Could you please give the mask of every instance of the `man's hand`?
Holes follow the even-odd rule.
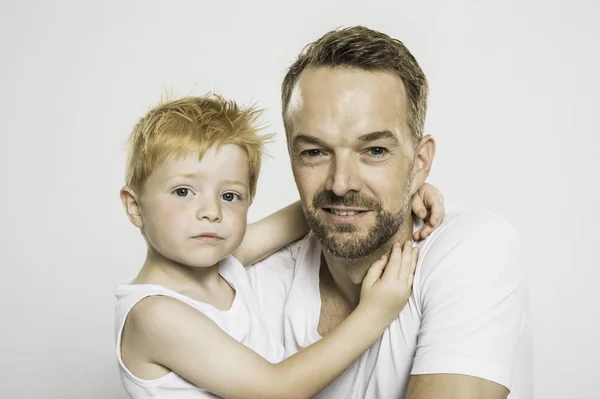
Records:
[[[423,227],[414,233],[413,237],[415,240],[424,239],[436,228],[440,225],[445,214],[444,199],[442,193],[435,187],[425,182],[422,187],[414,194],[411,200],[412,212],[418,218],[426,221]]]

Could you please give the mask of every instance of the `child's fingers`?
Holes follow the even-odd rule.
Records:
[[[412,262],[414,257],[414,254],[411,241],[407,241],[405,244],[405,247],[403,251],[402,258],[401,267],[398,276],[399,279],[403,281],[407,281],[411,273],[412,266]]]
[[[414,232],[413,236],[414,240],[419,240],[424,238],[426,237],[422,237],[422,232],[423,234],[424,229],[427,225],[426,223],[423,227],[415,232]]]
[[[427,222],[418,232],[418,239],[424,239],[435,229]]]
[[[420,251],[418,247],[415,247],[411,250],[413,250],[412,256],[412,260],[410,270],[411,277],[412,275],[413,277],[416,269],[417,261],[418,263],[419,251]]]
[[[429,194],[425,196],[424,201],[428,203],[428,205],[431,210],[431,214],[429,217],[427,225],[431,226],[434,230],[441,222],[443,218],[445,209],[444,202],[444,198],[438,190],[437,194],[432,194],[428,192]]]
[[[380,278],[386,265],[388,259],[388,255],[384,255],[381,257],[371,265],[364,279],[362,284],[370,287],[374,285],[376,281]]]
[[[413,195],[412,199],[411,206],[413,214],[417,216],[420,219],[424,219],[427,215],[427,210],[425,206],[424,202],[419,191],[418,191]]]
[[[421,229],[414,233],[414,238],[418,240],[420,239],[424,239],[432,233],[439,225],[443,217],[439,216],[434,216],[432,212],[432,215],[426,224],[425,223]]]
[[[418,260],[419,248],[415,247],[412,254],[411,270],[410,274],[408,278],[407,285],[408,287],[412,287],[417,263]]]
[[[401,243],[395,243],[392,247],[390,255],[382,275],[382,279],[397,278],[399,272],[401,267],[402,254]]]

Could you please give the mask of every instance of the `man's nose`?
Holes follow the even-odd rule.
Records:
[[[208,196],[204,196],[200,201],[196,214],[197,219],[212,222],[220,222],[222,218],[221,208],[219,198],[213,198]]]
[[[358,161],[349,156],[345,156],[341,157],[336,157],[334,162],[332,163],[329,175],[326,181],[325,188],[339,196],[344,196],[349,191],[360,191],[361,187],[361,180],[359,174]]]

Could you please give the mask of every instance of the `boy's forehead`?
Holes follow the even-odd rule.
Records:
[[[227,144],[219,147],[211,147],[201,156],[197,153],[191,152],[179,155],[168,157],[157,169],[161,177],[169,179],[177,177],[198,178],[214,180],[223,180],[238,181],[245,185],[248,185],[249,173],[248,159],[244,151],[236,145]]]

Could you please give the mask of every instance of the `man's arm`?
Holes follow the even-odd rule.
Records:
[[[414,375],[410,377],[406,394],[404,399],[438,399],[442,398],[455,399],[506,399],[509,392],[507,388],[499,384],[480,378],[471,376],[455,374],[432,374],[430,375]]]
[[[458,216],[431,236],[432,241],[423,252],[423,269],[415,278],[422,316],[416,353],[405,399],[463,399],[476,398],[505,399],[508,395],[526,320],[526,302],[519,259],[520,245],[518,235],[506,222],[494,214],[481,212],[470,212]]]

